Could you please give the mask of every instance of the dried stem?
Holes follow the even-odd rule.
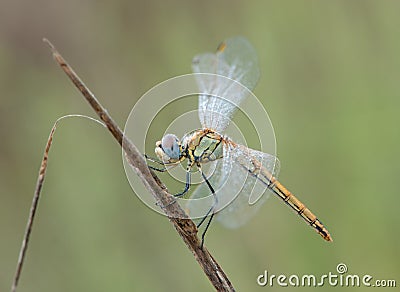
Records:
[[[186,214],[174,198],[154,173],[150,171],[144,158],[133,143],[127,138],[123,134],[121,130],[90,90],[86,86],[51,43],[46,39],[44,39],[51,49],[55,60],[60,66],[89,103],[96,113],[104,123],[125,152],[126,157],[139,176],[146,187],[154,197],[157,203],[165,213],[174,227],[193,255],[216,290],[221,291],[235,291],[227,276],[219,265],[204,246],[200,248],[200,241],[197,236],[197,229],[195,224]],[[41,187],[43,182],[47,163],[48,152],[50,147],[54,128],[53,128],[47,144],[39,174],[37,186],[35,192],[27,227],[21,250],[16,273],[14,280],[12,291],[16,291],[16,289],[21,272],[36,209],[39,200]]]
[[[56,125],[54,125],[51,131],[48,139],[46,145],[40,168],[36,185],[28,219],[28,221],[20,251],[18,260],[16,273],[14,277],[12,286],[11,291],[14,292],[16,291],[19,279],[21,274],[24,261],[28,246],[34,220],[36,212],[40,197],[40,194],[43,184],[47,167],[48,155],[50,147],[52,143],[54,131],[55,131]]]

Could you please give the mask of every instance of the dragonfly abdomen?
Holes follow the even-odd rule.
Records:
[[[236,162],[238,163],[252,175],[260,181],[275,194],[279,197],[310,225],[327,241],[333,241],[328,231],[317,217],[298,199],[277,180],[273,175],[263,164],[268,165],[268,160],[263,161],[263,157],[257,157],[255,152],[241,145],[235,145],[231,143],[232,150],[237,147],[242,155],[235,155]]]
[[[298,199],[278,181],[272,177],[271,182],[270,189],[284,201],[288,205],[301,217],[321,235],[325,240],[329,241],[333,241],[328,231],[322,223],[311,210],[310,210]]]

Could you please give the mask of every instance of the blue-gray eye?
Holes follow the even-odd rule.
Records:
[[[178,138],[174,135],[172,134],[168,134],[163,137],[161,142],[161,146],[166,155],[173,159],[179,159],[180,157],[180,150],[178,142],[179,142]]]

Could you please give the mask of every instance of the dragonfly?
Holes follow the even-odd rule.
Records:
[[[201,236],[201,247],[203,247],[205,235],[214,217],[224,225],[228,227],[235,228],[244,224],[255,214],[268,197],[266,191],[274,194],[290,207],[326,241],[332,241],[332,237],[321,221],[297,198],[277,180],[279,169],[279,161],[276,156],[252,149],[235,142],[223,133],[229,125],[235,112],[239,109],[240,105],[254,88],[259,78],[259,70],[256,52],[248,40],[243,37],[233,37],[222,42],[215,53],[207,53],[198,55],[193,58],[192,66],[200,92],[198,99],[198,115],[202,128],[191,131],[179,139],[175,134],[166,134],[161,140],[156,142],[155,153],[157,157],[151,161],[161,164],[164,168],[150,167],[158,171],[165,171],[187,160],[186,173],[186,182],[183,191],[174,195],[178,198],[186,196],[191,186],[191,177],[196,168],[204,181],[196,188],[186,206],[191,218],[199,218],[198,228],[207,220],[204,230]],[[212,163],[211,174],[207,173],[202,167]]]

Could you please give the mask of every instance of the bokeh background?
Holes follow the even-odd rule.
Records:
[[[277,198],[270,198],[251,222],[239,230],[227,230],[215,223],[208,234],[206,244],[239,291],[280,290],[279,286],[259,288],[256,283],[257,276],[266,270],[273,274],[320,275],[336,271],[336,265],[342,262],[348,266],[349,274],[370,274],[376,279],[400,279],[399,190],[400,160],[398,156],[400,110],[400,3],[395,1],[261,1],[250,3],[242,1],[45,1],[1,0],[0,8],[0,291],[7,291],[11,284],[45,142],[53,122],[60,116],[71,113],[93,115],[92,111],[54,62],[42,38],[49,37],[122,127],[132,106],[148,89],[167,78],[190,72],[191,59],[196,54],[214,49],[221,40],[236,35],[246,36],[257,49],[262,75],[255,92],[269,112],[276,132],[278,155],[282,164],[280,180],[314,211],[328,227],[334,239],[333,243],[324,242]],[[61,123],[56,134],[38,215],[20,285],[20,291],[211,291],[212,287],[166,218],[154,212],[141,203],[129,186],[122,165],[120,148],[106,130],[87,120],[71,119]],[[349,289],[325,286],[325,290]],[[155,141],[160,137],[147,137]]]

